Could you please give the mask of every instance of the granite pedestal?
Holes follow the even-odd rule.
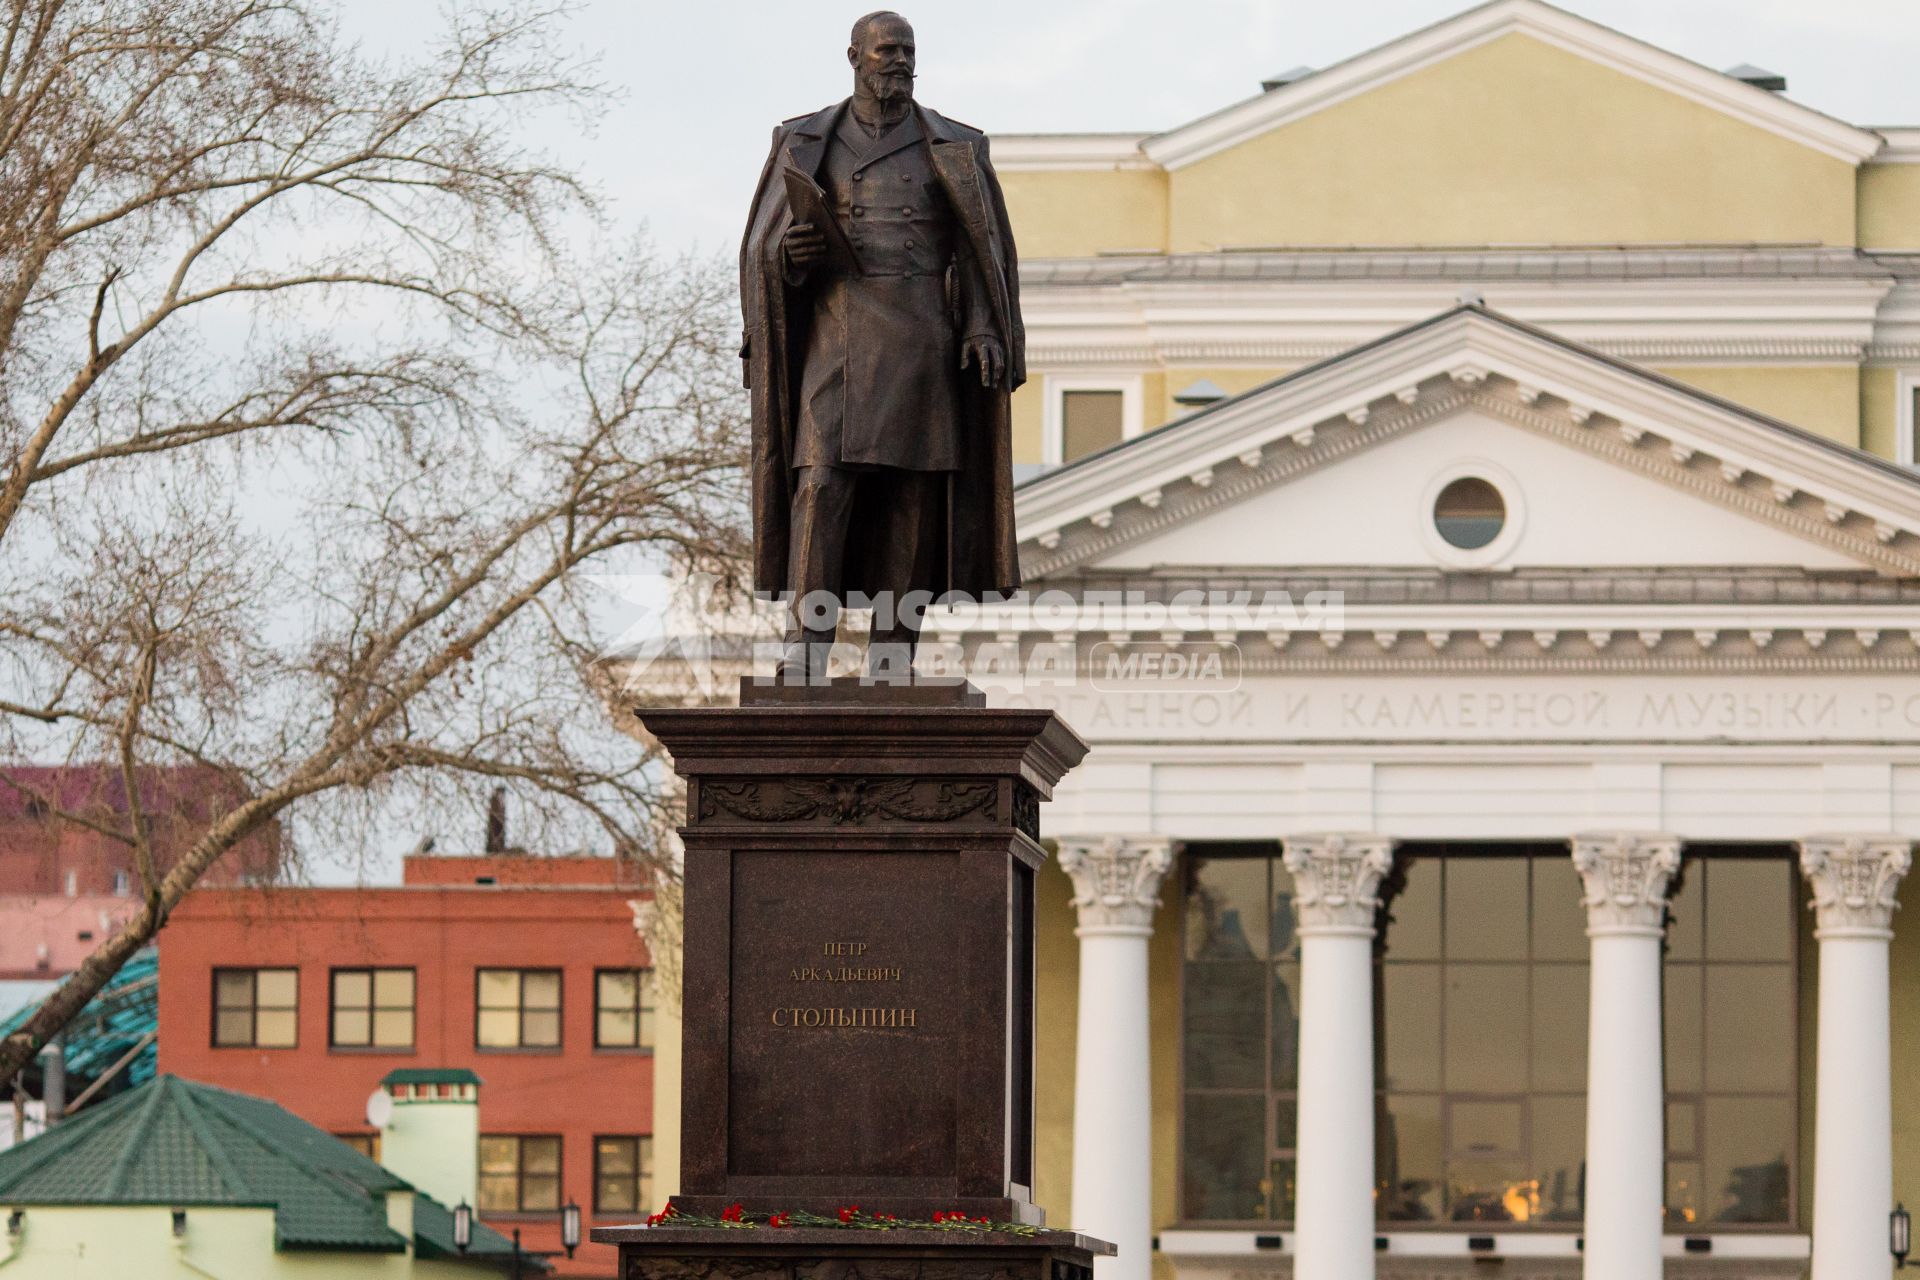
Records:
[[[740,708],[646,709],[638,714],[686,782],[684,1020],[681,1193],[673,1199],[680,1212],[713,1218],[737,1202],[749,1212],[802,1211],[831,1215],[845,1205],[922,1221],[941,1211],[1035,1225],[1043,1217],[1032,1201],[1034,876],[1047,857],[1039,843],[1038,808],[1086,746],[1049,710],[991,709],[971,686],[868,687],[839,682],[826,687],[743,686]]]

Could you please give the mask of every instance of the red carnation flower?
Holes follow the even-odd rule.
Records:
[[[742,1203],[736,1202],[725,1209],[721,1216],[723,1221],[730,1222],[742,1222],[744,1212]]]
[[[785,1212],[776,1212],[769,1219],[768,1225],[773,1228],[783,1228],[788,1226],[789,1214]]]

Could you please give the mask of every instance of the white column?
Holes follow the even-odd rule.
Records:
[[[1834,836],[1800,841],[1801,869],[1812,885],[1819,944],[1819,972],[1813,1216],[1813,1280],[1864,1280],[1891,1275],[1887,1218],[1892,1207],[1889,950],[1897,885],[1911,865],[1910,842],[1897,836]]]
[[[1301,957],[1294,1274],[1304,1280],[1370,1280],[1375,1275],[1374,1082],[1372,953],[1379,884],[1392,866],[1392,841],[1375,835],[1318,835],[1289,838],[1284,842],[1284,863],[1293,875]]]
[[[1664,1161],[1664,1111],[1662,1009],[1662,945],[1668,888],[1680,862],[1680,843],[1675,836],[1613,833],[1575,838],[1572,857],[1585,885],[1591,970],[1584,1247],[1584,1275],[1590,1280],[1660,1280],[1662,1268]]]
[[[1080,955],[1073,1139],[1072,1228],[1117,1245],[1117,1257],[1095,1259],[1097,1280],[1150,1280],[1153,1227],[1148,944],[1161,881],[1172,863],[1170,843],[1165,837],[1061,837],[1057,856],[1075,885]]]

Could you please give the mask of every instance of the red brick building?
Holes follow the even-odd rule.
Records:
[[[407,859],[402,886],[358,889],[213,889],[194,892],[173,915],[163,935],[160,993],[160,1070],[273,1099],[312,1123],[372,1148],[374,1131],[365,1118],[366,1099],[395,1067],[469,1068],[480,1076],[479,1209],[484,1220],[506,1233],[519,1226],[528,1249],[558,1249],[558,1208],[571,1198],[589,1223],[635,1222],[651,1202],[652,1062],[650,957],[635,924],[634,905],[646,897],[629,869],[608,859],[503,856]],[[613,1275],[614,1251],[585,1244],[574,1261],[557,1260],[562,1275]]]
[[[11,766],[0,780],[0,980],[48,980],[66,975],[136,907],[140,889],[130,845],[108,833],[129,831],[131,819],[123,775],[115,765]],[[164,872],[234,796],[229,782],[203,767],[139,770],[139,796],[160,870]],[[278,864],[278,828],[272,828],[243,842],[207,871],[202,884],[225,885],[272,879]]]

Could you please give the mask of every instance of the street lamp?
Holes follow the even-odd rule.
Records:
[[[464,1255],[470,1246],[472,1238],[472,1208],[464,1199],[453,1209],[453,1239],[457,1250]]]
[[[581,1239],[581,1209],[571,1198],[562,1210],[562,1242],[568,1257],[572,1258]]]
[[[1890,1250],[1895,1260],[1896,1268],[1904,1268],[1911,1249],[1911,1239],[1912,1223],[1911,1216],[1901,1203],[1890,1213]]]

